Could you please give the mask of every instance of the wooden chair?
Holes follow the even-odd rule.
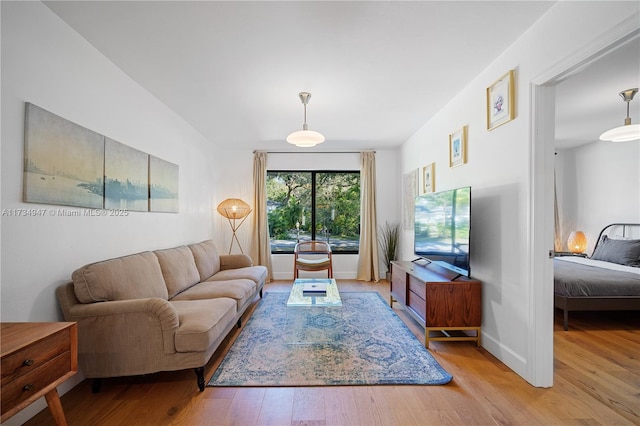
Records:
[[[317,271],[328,270],[328,278],[333,278],[332,259],[332,251],[330,246],[327,242],[313,241],[297,243],[294,250],[294,279],[299,278],[299,271]]]

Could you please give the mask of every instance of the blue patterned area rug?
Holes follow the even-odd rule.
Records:
[[[297,313],[305,312],[304,324],[313,341],[322,343],[307,344],[303,336],[291,335],[291,313],[286,306],[289,293],[266,293],[256,309],[209,382],[207,386],[248,387],[269,387],[360,385],[404,384],[411,385],[439,385],[448,383],[453,378],[438,363],[382,298],[377,292],[341,292],[343,308],[295,308]],[[323,328],[331,339],[317,339],[322,333]],[[291,344],[291,340],[305,343]]]

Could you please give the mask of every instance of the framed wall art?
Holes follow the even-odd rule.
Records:
[[[179,169],[178,165],[171,163],[149,154],[149,184],[150,188],[149,211],[156,212],[179,213]]]
[[[105,209],[121,209],[145,212],[149,210],[149,154],[140,151],[106,137],[105,142],[105,182],[104,203]]]
[[[450,167],[455,167],[467,163],[467,126],[463,126],[461,129],[449,135],[449,161]]]
[[[179,213],[179,166],[128,146],[110,138],[83,127],[28,102],[25,105],[25,139],[23,201],[28,202],[100,209],[118,209],[144,212],[149,211]]]
[[[423,167],[422,172],[422,194],[426,194],[428,193],[435,192],[435,163],[431,163]]]
[[[489,131],[514,119],[515,115],[514,71],[510,70],[490,86],[486,89],[487,107],[487,128]]]
[[[103,175],[104,153],[104,136],[83,127],[30,103],[26,103],[25,112],[25,144],[23,200],[28,202],[103,209]]]
[[[403,228],[407,230],[414,230],[414,220],[415,198],[418,192],[418,169],[415,169],[403,175],[403,193],[404,197],[403,210]]]

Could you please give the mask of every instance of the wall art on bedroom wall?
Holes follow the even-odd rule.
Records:
[[[459,166],[467,162],[467,126],[463,126],[462,128],[453,133],[449,135],[449,163],[450,167],[454,167]]]
[[[514,119],[515,115],[514,71],[510,70],[490,86],[486,89],[487,107],[487,129],[490,131]]]
[[[415,169],[403,175],[403,229],[408,230],[414,230],[414,220],[415,198],[418,194],[419,178],[419,169]]]
[[[171,163],[151,155],[150,154],[149,159],[150,207],[150,211],[159,212],[178,213],[179,207],[179,169],[178,165]]]
[[[422,177],[421,194],[425,194],[435,192],[435,163],[430,163],[422,168]]]
[[[69,121],[30,103],[26,103],[25,120],[25,146],[23,192],[23,200],[27,202],[62,205],[90,208],[103,208],[104,136]]]
[[[149,211],[149,155],[145,153],[106,137],[105,144],[105,177],[104,208],[109,209],[120,209],[132,211]]]

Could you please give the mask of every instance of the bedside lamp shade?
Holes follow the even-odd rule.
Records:
[[[587,241],[586,237],[582,231],[572,231],[569,236],[567,243],[569,251],[572,253],[583,253],[586,249],[587,245]]]

